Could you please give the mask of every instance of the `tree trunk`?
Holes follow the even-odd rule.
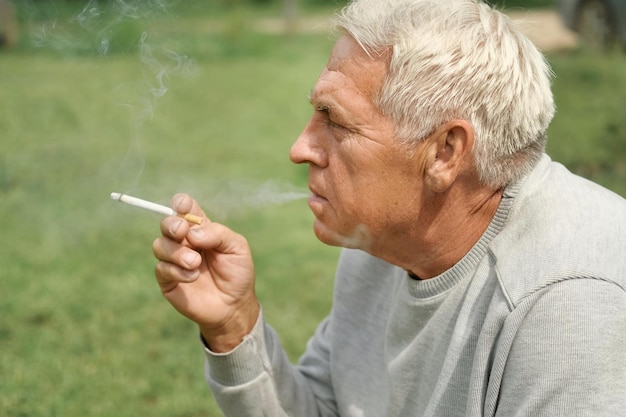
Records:
[[[13,6],[10,0],[0,0],[0,47],[12,47],[16,43],[17,35],[17,22]]]
[[[297,30],[297,18],[298,0],[284,0],[284,12],[286,32],[289,35],[295,34]]]

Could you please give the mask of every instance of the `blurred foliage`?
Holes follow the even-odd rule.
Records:
[[[626,196],[626,120],[624,109],[626,105],[626,97],[623,93],[626,83],[626,55],[618,51],[603,54],[595,51],[582,48],[575,50],[548,55],[555,74],[553,89],[558,112],[549,130],[548,151],[556,159],[562,162],[576,173],[600,183]]]
[[[549,8],[554,7],[556,1],[552,0],[487,0],[486,2],[489,4],[494,5],[501,9],[524,8],[524,9],[531,8]]]

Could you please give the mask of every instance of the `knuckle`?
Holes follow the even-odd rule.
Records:
[[[152,250],[154,255],[158,258],[161,246],[161,237],[157,237],[152,243]]]
[[[157,262],[157,263],[154,268],[154,272],[156,277],[159,279],[163,279],[164,277],[164,263],[162,262]]]
[[[156,264],[154,269],[155,271],[155,275],[160,283],[165,283],[175,281],[177,281],[177,268],[173,265],[167,262],[161,261]]]

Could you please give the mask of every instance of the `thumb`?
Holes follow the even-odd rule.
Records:
[[[226,254],[244,254],[249,252],[247,240],[242,236],[222,224],[216,223],[204,222],[203,225],[190,228],[187,238],[188,243],[193,247],[198,249],[211,250]]]

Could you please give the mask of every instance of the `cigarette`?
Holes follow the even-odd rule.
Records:
[[[179,216],[191,223],[198,224],[198,225],[202,223],[202,217],[188,213],[186,214],[179,214],[173,209],[169,207],[121,193],[112,192],[110,196],[112,200],[116,200],[123,203],[150,211],[167,216]]]

